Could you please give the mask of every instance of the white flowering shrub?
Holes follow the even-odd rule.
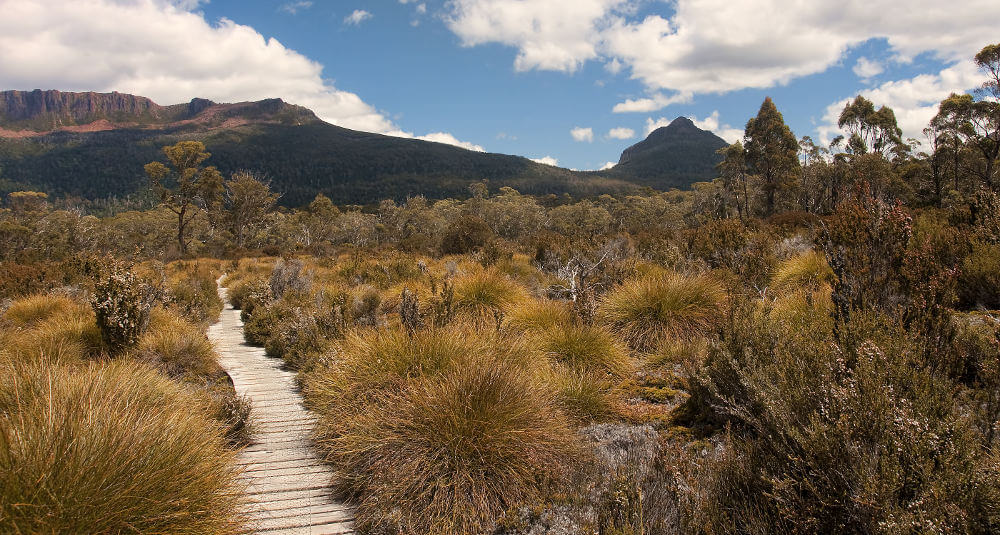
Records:
[[[135,344],[148,325],[150,312],[155,296],[153,288],[139,279],[127,268],[118,264],[110,264],[97,280],[91,304],[104,341],[112,353],[116,353]]]

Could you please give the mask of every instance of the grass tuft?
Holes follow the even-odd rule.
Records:
[[[528,297],[526,291],[520,284],[493,270],[486,270],[458,279],[455,284],[455,307],[457,315],[481,327],[498,326],[504,315],[509,309],[526,301]]]
[[[832,283],[834,275],[823,253],[811,250],[783,261],[777,267],[771,280],[771,288],[780,293],[786,293],[801,289],[815,291]]]
[[[666,275],[633,279],[608,293],[600,304],[598,311],[598,318],[613,331],[623,337],[631,348],[642,351],[652,351],[667,340],[678,338],[688,338],[705,334],[714,328],[723,318],[726,295],[721,285],[708,276],[688,276],[672,273]]]

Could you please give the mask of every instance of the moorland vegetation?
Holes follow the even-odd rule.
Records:
[[[297,372],[307,404],[319,416],[316,445],[337,473],[330,485],[357,507],[357,528],[366,533],[590,533],[628,535],[678,533],[995,533],[1000,530],[1000,289],[1000,45],[990,45],[975,58],[990,78],[975,95],[952,95],[928,127],[926,144],[902,139],[892,111],[859,97],[845,107],[840,123],[851,135],[824,148],[791,133],[770,98],[748,123],[743,142],[722,149],[721,178],[681,191],[581,199],[536,197],[475,183],[466,199],[386,201],[366,212],[320,195],[301,209],[277,209],[266,179],[248,172],[222,177],[197,141],[168,146],[165,162],[147,166],[159,207],[97,218],[33,191],[11,193],[0,217],[0,532],[231,533],[241,530],[233,456],[252,424],[249,407],[232,393],[202,332],[222,308],[214,284],[219,277],[245,321],[245,337]]]

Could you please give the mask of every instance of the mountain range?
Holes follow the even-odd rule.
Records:
[[[684,187],[716,176],[717,150],[727,142],[682,117],[650,133],[646,139],[624,150],[618,165],[604,171],[581,172],[538,163],[520,156],[475,152],[451,145],[350,130],[323,122],[311,110],[276,99],[228,104],[197,98],[185,104],[162,106],[145,97],[120,93],[37,91],[0,91],[0,194],[19,189],[34,189],[55,195],[99,199],[128,196],[146,189],[143,164],[162,159],[161,147],[188,138],[204,142],[212,156],[205,164],[216,165],[224,175],[244,168],[262,173],[282,196],[283,205],[300,206],[322,192],[339,204],[369,204],[388,197],[400,200],[419,193],[433,199],[466,196],[470,183],[486,179],[493,190],[506,185],[528,194],[568,194],[577,197],[638,192],[646,186],[661,190]]]

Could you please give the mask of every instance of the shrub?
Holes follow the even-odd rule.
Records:
[[[296,259],[279,259],[275,264],[270,276],[269,283],[271,294],[275,299],[281,299],[286,293],[307,294],[311,288],[312,278],[310,274],[305,271],[303,261]]]
[[[319,356],[325,349],[327,345],[325,334],[318,323],[314,311],[310,309],[301,307],[295,307],[276,317],[276,323],[272,326],[270,334],[264,344],[265,349],[268,355],[282,358],[291,367],[295,369],[303,369],[308,366],[311,360]]]
[[[206,265],[197,264],[183,270],[179,276],[171,277],[168,283],[165,302],[169,307],[178,311],[181,315],[189,320],[199,324],[208,324],[214,322],[218,317],[223,307],[223,303],[219,295],[214,272]]]
[[[123,360],[111,364],[68,367],[49,363],[0,367],[0,504],[0,531],[11,533],[197,533],[214,534],[242,532],[233,452],[224,448],[224,442],[199,408],[200,403],[177,385],[152,370]]]
[[[107,265],[106,270],[96,283],[92,304],[103,340],[111,351],[117,353],[135,344],[148,325],[150,311],[154,297],[152,289],[140,280],[129,270],[115,263]]]
[[[225,395],[218,397],[215,402],[214,418],[224,425],[224,435],[229,444],[239,447],[249,445],[255,432],[252,416],[253,410],[251,400],[247,397],[227,390]]]
[[[823,253],[816,251],[810,251],[790,258],[780,263],[771,279],[771,287],[778,292],[785,293],[796,289],[817,290],[833,282],[833,272],[827,263]]]
[[[151,312],[150,327],[140,338],[132,353],[133,358],[143,361],[172,377],[187,377],[209,378],[218,377],[222,371],[212,345],[202,331],[173,312],[162,309],[155,309]]]
[[[980,243],[976,243],[973,247],[972,251],[964,260],[961,267],[959,277],[959,290],[960,304],[968,308],[980,306],[992,309],[1000,309],[1000,245]]]
[[[442,238],[441,249],[442,254],[466,254],[486,244],[494,234],[486,223],[478,217],[467,214],[457,219],[445,233]]]
[[[520,285],[506,277],[490,270],[457,279],[454,289],[454,305],[457,314],[481,326],[498,326],[506,310],[525,301],[527,297],[527,293]]]
[[[685,276],[678,274],[633,279],[608,293],[600,304],[598,311],[598,318],[626,340],[630,347],[643,351],[651,351],[666,340],[673,338],[686,338],[708,334],[722,319],[726,296],[722,287],[708,276]]]
[[[409,533],[467,534],[491,531],[502,513],[516,506],[543,500],[550,484],[564,480],[575,451],[574,437],[548,388],[516,365],[492,362],[452,368],[434,378],[409,382],[403,390],[387,392],[369,401],[363,410],[344,421],[341,434],[322,440],[328,458],[347,476],[344,485],[358,503],[356,523],[363,530]]]

